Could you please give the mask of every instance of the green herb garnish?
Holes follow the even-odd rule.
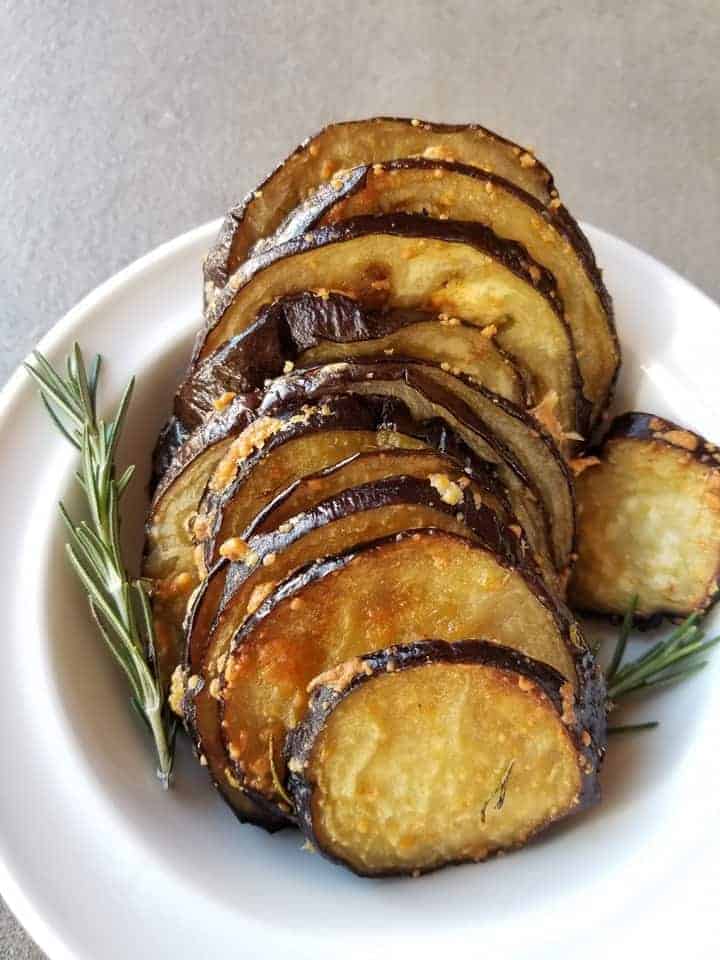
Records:
[[[644,723],[622,725],[608,726],[607,731],[609,735],[624,734],[634,733],[656,728],[660,725],[658,721],[642,722]]]
[[[52,420],[63,435],[80,452],[81,462],[76,478],[85,496],[90,516],[88,521],[74,522],[61,502],[60,511],[70,536],[66,549],[71,565],[87,592],[90,610],[100,634],[127,678],[131,691],[131,704],[146,724],[153,738],[158,760],[158,777],[166,789],[169,785],[173,764],[174,742],[177,724],[167,705],[155,651],[155,635],[147,592],[141,580],[130,580],[122,562],[119,538],[119,501],[133,475],[134,467],[129,467],[117,478],[114,457],[135,380],[128,383],[115,415],[108,424],[96,414],[96,396],[101,359],[98,355],[87,372],[80,348],[76,343],[67,361],[65,376],[57,372],[42,354],[34,351],[33,362],[24,364],[38,385],[41,398]]]
[[[707,640],[704,632],[698,624],[702,614],[696,612],[687,617],[666,639],[657,643],[636,659],[623,664],[628,639],[633,629],[638,598],[634,597],[626,614],[606,674],[608,701],[611,710],[632,693],[672,684],[695,674],[707,664],[704,654],[720,641],[720,636]],[[608,727],[608,733],[628,733],[658,727],[656,720],[645,723]]]

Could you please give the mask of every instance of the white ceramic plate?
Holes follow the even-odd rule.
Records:
[[[717,897],[720,886],[720,710],[712,697],[720,680],[720,650],[702,675],[636,707],[628,719],[658,718],[661,729],[613,741],[603,776],[605,802],[592,812],[554,830],[525,850],[483,865],[450,869],[416,880],[366,881],[301,851],[299,836],[291,831],[272,837],[250,826],[240,827],[215,795],[182,743],[175,789],[164,795],[154,777],[149,745],[128,709],[126,689],[89,624],[84,600],[65,563],[56,500],[78,505],[72,487],[73,453],[52,430],[24,373],[17,372],[0,399],[0,458],[4,551],[0,557],[0,602],[5,613],[0,704],[0,889],[10,906],[52,960],[113,960],[117,958],[326,958],[438,956],[526,958],[576,954],[585,957],[708,955],[720,944]],[[139,377],[122,453],[143,472],[200,317],[200,261],[218,226],[210,223],[154,251],[93,292],[48,334],[40,348],[58,362],[75,341],[108,357],[101,389],[109,406],[131,373]],[[720,436],[720,309],[672,271],[618,239],[587,228],[615,300],[625,360],[616,407],[646,409],[679,420],[717,440]],[[128,550],[139,552],[143,496],[139,480],[126,505]]]

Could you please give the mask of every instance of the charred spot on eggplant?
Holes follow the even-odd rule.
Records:
[[[214,413],[224,398],[252,395],[272,379],[292,368],[357,358],[383,358],[389,356],[435,362],[468,375],[497,393],[522,406],[530,405],[534,400],[527,377],[516,361],[479,327],[458,320],[419,310],[374,310],[342,294],[305,291],[283,297],[263,307],[250,327],[223,344],[193,368],[179,388],[175,401],[175,418],[189,430]]]

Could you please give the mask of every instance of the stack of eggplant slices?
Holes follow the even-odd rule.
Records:
[[[604,678],[569,607],[617,616],[637,594],[639,616],[678,615],[708,607],[715,594],[720,536],[720,472],[715,447],[660,417],[632,412],[607,425],[606,412],[621,361],[610,300],[588,241],[561,201],[551,174],[533,153],[483,128],[383,118],[334,124],[304,143],[227,217],[204,266],[204,323],[157,449],[143,573],[152,581],[158,652],[171,695],[215,787],[240,819],[271,830],[297,825],[315,850],[363,875],[416,874],[521,846],[544,827],[595,802],[606,741],[606,694]],[[586,452],[589,438],[605,431],[606,439]]]

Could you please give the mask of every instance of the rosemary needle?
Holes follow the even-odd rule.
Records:
[[[89,519],[75,522],[61,503],[60,510],[69,538],[66,548],[70,564],[87,593],[90,610],[100,635],[127,678],[131,693],[131,703],[151,733],[157,755],[158,775],[164,787],[168,788],[172,771],[176,722],[168,708],[155,654],[154,628],[145,585],[129,578],[122,561],[119,536],[120,525],[119,502],[135,470],[129,466],[120,477],[116,477],[115,454],[135,381],[128,383],[114,417],[108,424],[96,414],[96,400],[101,361],[98,355],[87,371],[79,345],[75,344],[72,353],[67,359],[64,375],[55,370],[41,353],[34,351],[33,362],[24,364],[39,388],[42,401],[56,428],[80,453],[80,467],[76,475],[88,507]]]

